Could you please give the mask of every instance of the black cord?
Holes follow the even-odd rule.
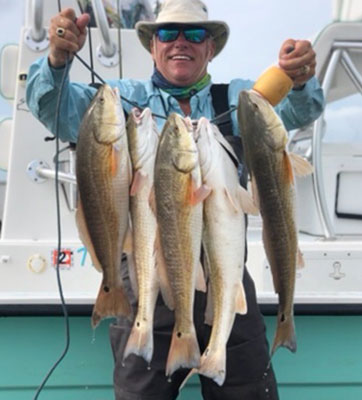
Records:
[[[237,110],[238,107],[236,106],[231,106],[229,110],[220,114],[211,120],[210,122],[214,124],[217,124],[218,121],[223,119],[226,115],[230,114],[236,110]]]
[[[95,82],[94,66],[93,55],[92,39],[91,28],[91,18],[88,24],[88,28],[89,46],[90,66],[91,70],[91,82],[93,86]],[[78,1],[78,5],[82,15],[83,13],[84,15],[84,10],[82,6],[80,1]]]
[[[106,84],[105,80],[90,67],[79,55],[75,54],[73,55],[90,71],[94,73],[94,74],[99,80],[102,84]],[[141,107],[136,103],[120,95],[120,97],[121,99],[134,107],[138,108],[141,112],[143,111],[142,107]],[[151,114],[154,116],[162,119],[166,119],[168,118],[164,116],[159,114],[153,113]]]
[[[59,184],[59,156],[60,152],[59,137],[59,128],[60,106],[64,85],[69,69],[69,59],[67,58],[59,90],[55,113],[55,127],[56,143],[55,166],[55,185],[56,203],[57,225],[57,232],[58,240],[57,247],[56,272],[58,289],[61,301],[61,305],[64,317],[65,327],[65,346],[63,352],[47,373],[34,396],[33,400],[37,400],[41,392],[45,386],[48,380],[54,371],[64,358],[69,350],[70,339],[69,316],[64,297],[60,275],[61,240],[61,228],[60,207]],[[60,0],[58,0],[58,8],[61,10]]]
[[[61,305],[65,321],[66,341],[64,349],[61,355],[48,372],[38,388],[33,400],[37,400],[39,395],[40,394],[49,378],[68,352],[70,342],[69,321],[68,313],[65,302],[60,275],[61,240],[61,228],[60,207],[59,184],[59,152],[60,154],[59,145],[59,122],[61,98],[62,96],[65,80],[69,70],[69,60],[67,59],[61,82],[56,106],[55,117],[56,122],[55,125],[56,144],[55,167],[55,186],[56,202],[57,224],[57,233],[58,237],[57,254],[56,272],[58,288],[61,301]]]

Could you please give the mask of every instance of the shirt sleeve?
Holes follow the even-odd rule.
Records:
[[[43,123],[47,129],[55,135],[57,129],[56,125],[58,119],[58,135],[61,140],[75,143],[77,140],[79,127],[84,114],[97,89],[86,84],[76,83],[70,83],[68,74],[65,77],[65,68],[57,69],[51,68],[48,64],[47,58],[42,58],[31,64],[28,75],[26,90],[26,99],[28,107],[35,117]],[[57,116],[57,104],[61,93],[61,98],[59,112]],[[61,84],[64,77],[64,84],[60,94]]]
[[[276,110],[282,119],[285,126],[288,131],[294,129],[301,128],[315,121],[321,114],[325,106],[325,101],[322,88],[320,86],[316,76],[307,81],[307,82],[302,90],[291,90],[285,99],[283,99],[281,103],[276,106]]]
[[[313,77],[307,82],[302,90],[291,90],[285,99],[282,100],[275,108],[276,111],[281,118],[287,130],[289,130],[301,128],[315,121],[322,114],[325,104],[323,92],[316,77]],[[238,97],[241,90],[246,90],[251,89],[253,85],[253,81],[247,80],[236,79],[231,81],[229,87],[229,102],[230,106],[237,106],[238,102]],[[234,131],[234,134],[238,134],[237,112],[232,112],[232,119]]]

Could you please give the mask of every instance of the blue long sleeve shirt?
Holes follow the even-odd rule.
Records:
[[[34,116],[42,122],[51,132],[55,134],[55,111],[64,69],[54,69],[49,66],[47,58],[41,58],[32,64],[29,71],[26,90],[26,98],[28,106]],[[303,127],[317,119],[323,110],[324,104],[324,96],[317,79],[313,76],[301,91],[291,90],[287,97],[275,109],[280,116],[287,130]],[[62,101],[60,107],[59,130],[59,136],[62,141],[67,141],[76,143],[80,124],[83,116],[89,104],[96,93],[96,89],[84,83],[73,83],[66,77],[62,95]],[[106,81],[113,87],[118,87],[121,95],[135,103],[141,108],[150,107],[154,113],[166,116],[173,112],[183,114],[178,102],[174,97],[154,86],[151,80],[140,81],[142,80],[123,79]],[[191,114],[191,119],[198,119],[202,116],[211,119],[215,117],[210,90],[211,84],[190,98]],[[230,82],[228,92],[229,106],[235,106],[238,102],[238,96],[241,90],[250,89],[254,82],[250,80],[235,79]],[[232,112],[233,134],[238,135],[238,126],[236,112]],[[166,119],[155,118],[160,132]],[[125,111],[129,113],[132,107],[128,102],[122,101]]]

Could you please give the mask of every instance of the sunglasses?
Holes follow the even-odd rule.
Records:
[[[156,35],[161,42],[171,42],[176,40],[179,36],[181,32],[182,32],[186,40],[192,43],[201,43],[209,36],[207,30],[203,28],[193,27],[163,27],[156,30]]]

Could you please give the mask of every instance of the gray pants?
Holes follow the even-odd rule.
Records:
[[[210,379],[200,376],[202,395],[205,400],[278,400],[277,387],[273,370],[269,363],[269,350],[265,335],[265,327],[262,316],[257,305],[254,284],[246,269],[243,280],[246,293],[248,308],[248,312],[245,316],[237,315],[234,324],[227,346],[227,355],[226,378],[224,384],[220,387]],[[125,319],[120,319],[117,324],[110,325],[110,337],[115,362],[114,375],[115,400],[172,400],[177,398],[179,386],[190,370],[181,369],[173,373],[171,383],[165,375],[165,368],[174,322],[173,313],[167,308],[159,296],[157,302],[154,320],[154,354],[151,363],[151,369],[147,369],[147,364],[142,358],[132,354],[122,363],[123,352],[132,326],[131,322]],[[194,313],[194,320],[201,352],[206,348],[210,334],[211,328],[204,324],[204,314],[206,303],[206,295],[196,291]],[[130,288],[129,295],[133,300],[133,305],[136,312],[136,303]],[[128,277],[126,273],[124,278],[129,289]]]

